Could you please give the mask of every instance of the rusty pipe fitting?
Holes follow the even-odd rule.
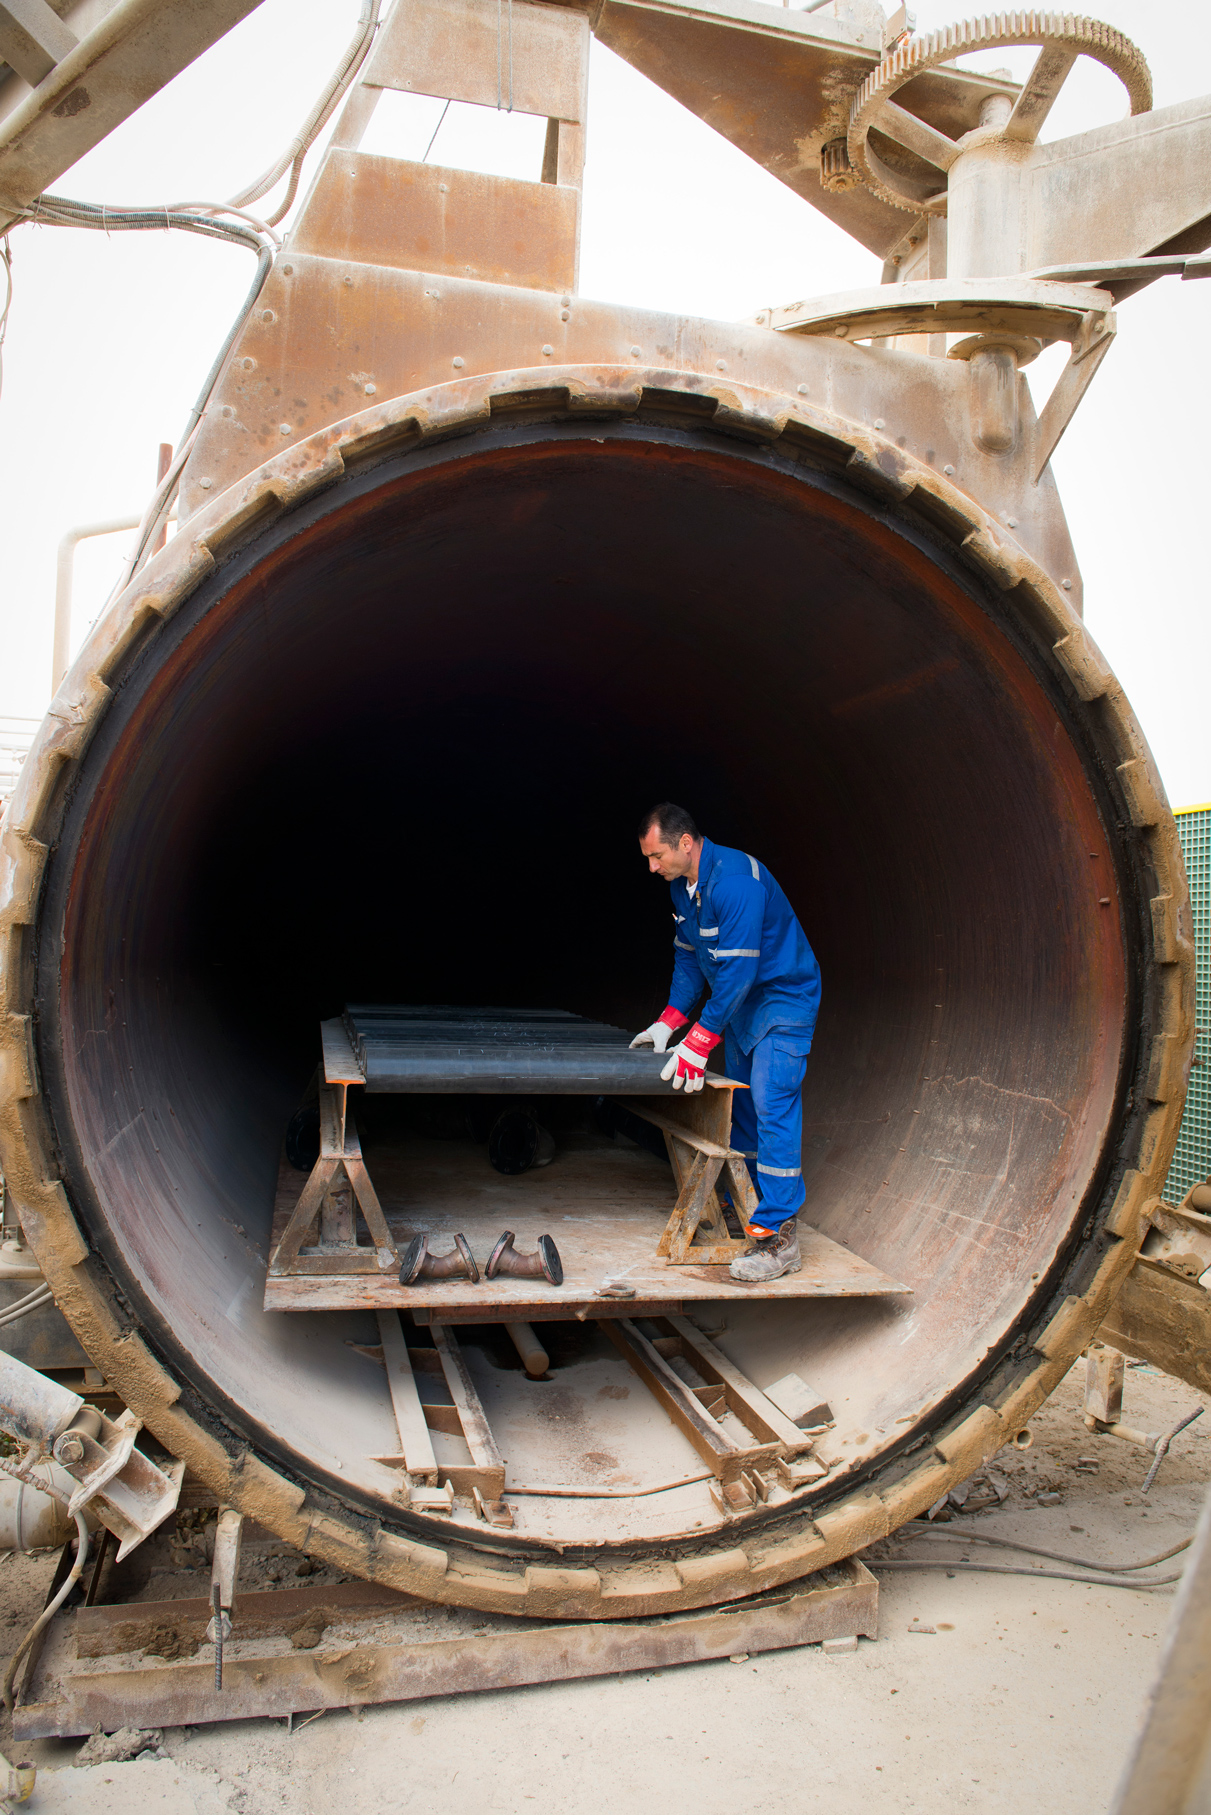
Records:
[[[486,1277],[490,1280],[500,1275],[512,1277],[544,1278],[555,1287],[563,1283],[562,1263],[553,1239],[545,1233],[539,1237],[536,1251],[529,1255],[519,1255],[513,1248],[515,1236],[513,1231],[504,1231],[494,1247],[486,1267]]]
[[[406,1286],[415,1284],[423,1280],[441,1280],[455,1278],[464,1278],[479,1284],[480,1277],[479,1270],[465,1237],[459,1233],[454,1236],[455,1248],[445,1255],[437,1256],[428,1253],[428,1235],[420,1234],[413,1237],[404,1254],[399,1273],[399,1284]]]

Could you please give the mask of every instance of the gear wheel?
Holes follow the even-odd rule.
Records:
[[[865,184],[886,203],[913,213],[945,214],[947,201],[945,183],[932,192],[928,184],[905,177],[882,161],[868,143],[872,127],[894,138],[900,130],[906,147],[944,171],[959,152],[959,144],[898,108],[893,119],[883,112],[896,92],[920,73],[973,52],[1023,45],[1040,46],[1040,55],[1000,136],[1030,143],[1036,135],[1075,57],[1086,54],[1116,74],[1127,89],[1132,115],[1148,111],[1152,104],[1152,79],[1143,53],[1124,35],[1101,21],[1072,15],[1025,11],[988,15],[948,27],[905,44],[883,60],[859,88],[852,105],[847,141],[850,165]]]

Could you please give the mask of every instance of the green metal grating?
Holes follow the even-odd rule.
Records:
[[[1188,877],[1193,914],[1197,979],[1195,1060],[1178,1140],[1163,1196],[1169,1203],[1179,1203],[1191,1187],[1211,1177],[1211,803],[1175,814]]]

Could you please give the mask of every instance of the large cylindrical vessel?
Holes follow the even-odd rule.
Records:
[[[135,1411],[224,1498],[340,1566],[441,1600],[531,1613],[617,1615],[709,1603],[802,1575],[915,1515],[1018,1432],[1096,1327],[1139,1244],[1141,1206],[1160,1187],[1176,1130],[1190,1039],[1188,914],[1177,838],[1137,725],[1055,577],[921,453],[801,394],[673,367],[545,366],[450,383],[340,420],[207,499],[96,630],[51,709],[5,824],[3,1165],[31,1242],[80,1339]],[[489,1337],[462,1336],[514,1480],[582,1483],[580,1494],[521,1498],[513,1531],[417,1515],[392,1494],[392,1417],[369,1313],[269,1314],[260,1309],[281,1132],[315,1062],[315,1022],[351,999],[550,1004],[637,1028],[665,1001],[668,909],[633,850],[635,811],[660,794],[687,800],[713,837],[757,851],[788,891],[822,961],[825,997],[804,1098],[809,1221],[912,1288],[913,1297],[731,1307],[716,1342],[761,1387],[794,1370],[828,1396],[837,1426],[821,1446],[831,1472],[810,1490],[727,1517],[687,1475],[680,1439],[590,1322],[559,1329],[546,1382],[503,1367]],[[593,1486],[612,1465],[638,1485],[626,1496]]]

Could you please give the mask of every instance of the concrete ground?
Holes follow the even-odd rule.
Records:
[[[280,1720],[167,1731],[161,1757],[75,1768],[80,1742],[40,1742],[22,1749],[39,1767],[35,1815],[225,1815],[316,1815],[335,1807],[366,1815],[381,1811],[522,1812],[528,1803],[580,1815],[608,1806],[620,1815],[731,1815],[748,1803],[769,1812],[875,1815],[925,1808],[1016,1815],[1044,1808],[1080,1815],[1105,1811],[1136,1731],[1170,1612],[1173,1590],[1147,1593],[1054,1580],[947,1572],[941,1567],[881,1576],[880,1637],[849,1654],[825,1655],[815,1647],[623,1677],[322,1715],[288,1733]],[[1001,1506],[937,1529],[988,1532],[1107,1562],[1155,1555],[1192,1532],[1211,1471],[1210,1417],[1178,1437],[1146,1502],[1139,1492],[1149,1458],[1123,1441],[1089,1435],[1081,1421],[1082,1363],[1033,1422],[1034,1447],[998,1458],[1011,1490]],[[1139,1366],[1128,1371],[1124,1419],[1162,1431],[1203,1400],[1178,1382]],[[0,1647],[15,1640],[42,1600],[53,1559],[16,1557],[0,1566]],[[977,1546],[916,1540],[893,1545],[888,1554],[1030,1562]]]

